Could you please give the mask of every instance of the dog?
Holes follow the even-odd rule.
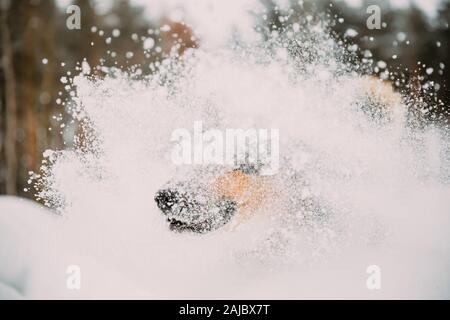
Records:
[[[327,203],[322,199],[311,197],[301,198],[298,194],[304,184],[300,173],[291,168],[282,176],[261,176],[261,165],[243,163],[230,170],[215,175],[210,173],[208,168],[195,172],[188,178],[178,179],[174,178],[156,192],[154,199],[158,207],[167,220],[171,231],[178,232],[192,232],[202,234],[222,228],[232,222],[236,226],[249,219],[256,212],[264,208],[275,207],[275,211],[292,212],[296,214],[301,213],[303,221],[320,220],[326,216],[325,212],[329,212],[325,205],[318,203]],[[401,112],[401,95],[394,91],[390,83],[371,76],[364,76],[357,79],[359,91],[357,101],[361,111],[373,122],[378,124],[394,122]],[[280,180],[291,181],[287,191]]]

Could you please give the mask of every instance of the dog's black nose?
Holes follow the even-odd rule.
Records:
[[[179,199],[179,193],[176,191],[169,189],[164,189],[158,191],[155,196],[155,200],[157,204],[158,207],[165,213],[167,213],[171,211],[172,207],[178,203]]]
[[[237,209],[237,204],[233,201],[225,199],[219,199],[204,193],[200,193],[196,190],[186,193],[184,188],[177,189],[172,187],[166,187],[156,192],[154,199],[158,207],[167,219],[171,230],[179,232],[186,231],[190,231],[198,233],[203,233],[217,229],[227,223],[235,213]]]

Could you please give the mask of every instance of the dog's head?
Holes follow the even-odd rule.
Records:
[[[200,233],[205,233],[219,228],[231,221],[234,216],[239,214],[241,217],[260,206],[266,196],[265,192],[267,188],[263,178],[258,175],[257,168],[246,166],[242,166],[236,169],[214,176],[204,177],[199,173],[190,178],[179,181],[171,181],[158,191],[154,197],[157,205],[167,219],[171,230],[180,232],[185,231]]]

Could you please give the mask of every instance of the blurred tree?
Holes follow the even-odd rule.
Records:
[[[4,133],[2,136],[4,140],[2,154],[2,162],[0,180],[4,186],[2,189],[5,193],[15,195],[17,188],[17,169],[18,165],[17,161],[16,142],[17,120],[16,81],[15,76],[13,56],[13,46],[11,38],[11,33],[9,27],[9,16],[14,13],[9,1],[1,1],[0,6],[1,13],[0,20],[1,26],[2,72],[1,99],[5,107],[1,109],[2,120],[2,128],[4,128]]]
[[[18,104],[18,115],[19,123],[16,132],[16,141],[19,155],[17,172],[18,180],[17,193],[21,195],[27,195],[23,190],[28,187],[27,181],[29,171],[37,171],[42,159],[42,152],[60,139],[52,127],[51,118],[56,108],[55,101],[58,90],[56,69],[57,71],[56,50],[55,23],[58,12],[53,1],[33,0],[28,1],[22,0],[13,2],[10,9],[14,13],[14,20],[9,21],[14,47],[14,68],[16,76],[16,87],[15,94]]]
[[[438,51],[435,57],[435,72],[433,72],[432,79],[433,80],[440,85],[438,96],[441,101],[438,110],[439,116],[445,119],[446,123],[450,126],[450,73],[447,71],[450,66],[450,54],[449,56],[450,48],[450,27],[449,29],[450,21],[450,0],[444,0],[438,14],[437,20],[436,35],[434,43],[428,43]]]

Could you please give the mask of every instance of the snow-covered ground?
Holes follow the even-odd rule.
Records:
[[[70,299],[93,298],[152,298],[152,296],[127,280],[127,277],[119,273],[112,267],[102,264],[99,260],[87,256],[80,251],[81,247],[72,244],[66,239],[65,224],[63,219],[57,217],[46,209],[28,200],[10,197],[0,197],[0,299]],[[80,290],[73,289],[69,278],[73,273],[71,266],[80,266],[82,279]]]

